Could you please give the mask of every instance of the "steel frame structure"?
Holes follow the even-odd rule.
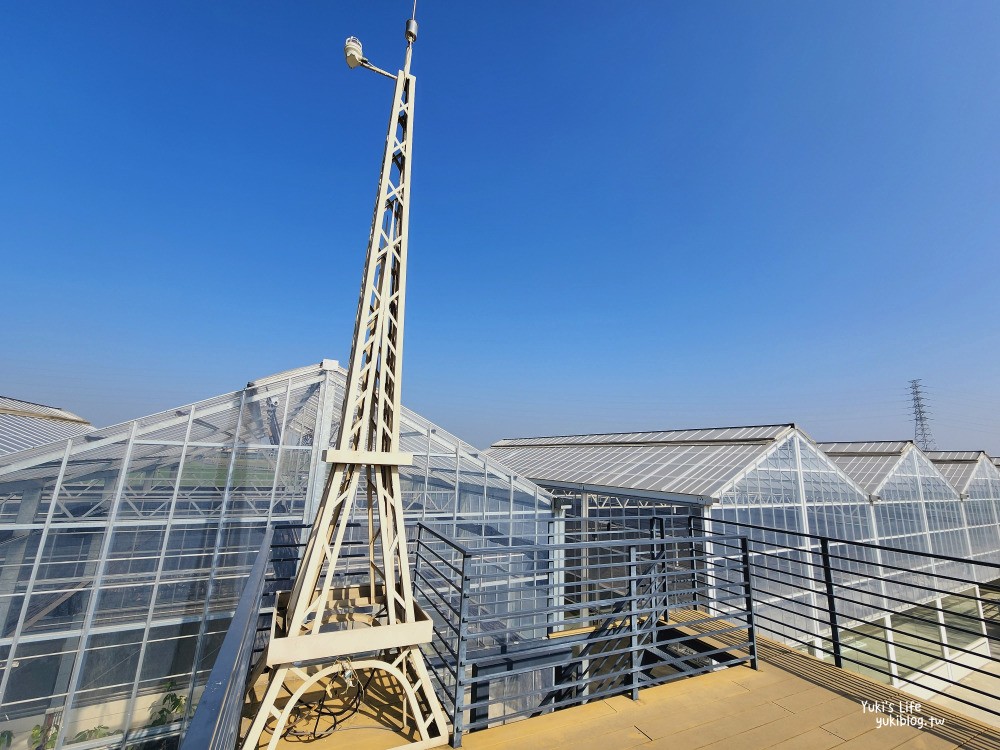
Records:
[[[275,719],[267,748],[276,749],[296,705],[315,686],[330,694],[333,680],[353,666],[341,657],[362,655],[352,668],[391,675],[401,695],[403,724],[412,718],[418,740],[406,746],[420,748],[438,747],[448,742],[448,726],[419,647],[432,639],[432,621],[415,603],[407,551],[399,466],[412,464],[412,455],[400,451],[401,391],[414,93],[415,81],[409,70],[417,25],[412,19],[407,25],[407,48],[404,68],[398,72],[362,281],[340,429],[335,449],[324,451],[323,459],[332,465],[299,569],[283,610],[279,610],[266,655],[250,679],[251,700],[257,702],[257,679],[267,670],[268,680],[242,748],[256,748],[267,723]],[[341,550],[362,476],[365,480],[368,539],[368,572],[366,581],[345,583]],[[382,72],[362,59],[363,66]]]

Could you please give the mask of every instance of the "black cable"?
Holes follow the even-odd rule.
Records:
[[[300,704],[292,711],[286,728],[282,735],[283,739],[300,742],[309,742],[325,738],[334,732],[341,723],[349,719],[359,711],[371,680],[375,677],[374,668],[363,685],[359,678],[354,696],[343,708],[335,709],[326,707],[328,695],[325,690],[323,696],[317,704],[304,705]],[[321,731],[319,727],[322,717],[331,720],[331,727]],[[296,726],[310,721],[315,717],[312,729],[299,730]],[[344,660],[347,668],[356,674],[350,661]]]

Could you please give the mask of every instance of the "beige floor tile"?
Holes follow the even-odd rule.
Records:
[[[861,734],[837,747],[837,750],[890,750],[920,734],[920,730],[914,727],[900,727],[877,727]]]
[[[823,728],[847,741],[877,728],[879,719],[886,720],[886,716],[873,712],[867,712],[860,710],[846,715],[838,719],[822,724]]]
[[[752,684],[748,686],[750,694],[765,698],[770,701],[778,702],[782,699],[792,695],[800,694],[808,691],[812,688],[812,684],[797,680],[790,680],[771,683],[763,686],[758,686]],[[832,697],[835,695],[824,689],[825,692]]]
[[[773,702],[791,711],[796,712],[817,705],[827,702],[836,698],[837,696],[827,689],[820,687],[816,687],[804,690],[799,685],[799,690],[777,699],[772,699]]]
[[[632,716],[625,714],[617,714],[604,716],[596,720],[591,720],[573,724],[564,724],[540,728],[538,732],[522,736],[526,739],[530,738],[532,744],[537,747],[554,747],[560,745],[578,744],[585,747],[601,738],[627,730],[638,732],[634,725]],[[615,747],[614,743],[608,743],[608,747]]]
[[[839,696],[835,696],[831,700],[797,711],[796,715],[805,723],[809,723],[810,727],[820,727],[853,714],[860,714],[862,709],[860,704]]]
[[[672,750],[691,750],[727,740],[756,727],[790,716],[790,712],[778,706],[769,703],[737,714],[720,717],[699,726],[677,732],[664,731],[664,726],[654,729],[651,725],[637,724],[638,729],[654,739],[650,748],[668,748]]]
[[[786,671],[770,665],[764,665],[758,670],[753,670],[749,668],[736,668],[729,670],[735,673],[730,677],[735,683],[744,685],[751,684],[759,686],[790,680],[800,681],[800,679]]]
[[[791,747],[796,747],[796,740],[807,735],[813,740],[822,735],[816,734],[817,730],[824,731],[813,722],[805,718],[803,713],[789,713],[787,716],[746,730],[723,741],[706,746],[701,750],[762,750],[784,744]],[[834,742],[827,747],[834,747],[843,741],[826,731],[826,733]]]
[[[821,728],[816,728],[781,742],[773,746],[772,750],[826,750],[841,745],[842,741],[834,735]]]
[[[650,738],[634,727],[624,728],[614,732],[603,734],[584,743],[568,743],[549,745],[533,744],[534,748],[551,748],[555,750],[580,750],[592,748],[604,748],[608,750],[623,750],[648,745]]]
[[[961,746],[952,741],[927,732],[919,734],[897,746],[894,750],[952,750]],[[996,747],[1000,746],[1000,742],[994,741],[991,746]],[[983,747],[988,747],[991,745],[986,745]]]

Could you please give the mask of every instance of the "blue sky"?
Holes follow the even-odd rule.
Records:
[[[511,436],[796,421],[817,439],[891,439],[912,436],[905,382],[924,378],[940,448],[1000,450],[1000,294],[1000,44],[1000,6],[993,2],[446,3],[420,0],[414,63],[417,87],[404,402],[480,447]],[[0,29],[0,253],[5,313],[0,331],[0,393],[72,409],[103,425],[239,388],[248,380],[329,357],[346,361],[392,83],[343,64],[342,39],[354,33],[377,66],[401,66],[407,2],[64,2],[6,4]]]

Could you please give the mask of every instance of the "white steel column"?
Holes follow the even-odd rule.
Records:
[[[803,534],[808,536],[811,532],[806,505],[806,495],[799,438],[796,434],[791,437],[794,450],[795,469],[797,478],[796,486],[799,496],[799,504],[800,519]],[[816,639],[814,643],[814,657],[823,658],[822,643],[822,627],[815,617],[824,609],[818,605],[818,594],[815,589],[815,582],[810,588],[809,595],[809,606],[813,614],[809,619]],[[805,535],[803,549],[807,559],[807,563],[815,573],[816,567],[815,562],[817,551],[809,537]],[[835,636],[831,631],[830,636],[831,645]]]
[[[97,603],[101,593],[102,585],[116,528],[117,517],[138,430],[138,421],[132,421],[126,448],[120,468],[114,495],[110,503],[103,540],[98,559],[98,568],[91,588],[91,592],[79,642],[79,650],[73,666],[68,685],[66,702],[63,709],[59,730],[56,738],[55,747],[60,748],[65,742],[85,661],[88,655],[87,648],[97,610]]]
[[[225,538],[225,525],[232,492],[234,471],[240,448],[240,439],[249,388],[245,388],[241,394],[239,409],[233,436],[230,458],[227,470],[226,482],[220,507],[212,560],[207,581],[206,595],[193,659],[191,679],[188,687],[185,712],[183,719],[185,729],[193,716],[195,703],[194,694],[197,682],[197,674],[207,635],[210,608],[215,587],[220,557],[220,548]]]
[[[52,525],[53,517],[62,483],[73,444],[70,438],[66,444],[56,481],[53,487],[50,502],[36,552],[17,623],[13,635],[7,660],[7,667],[0,678],[0,705],[3,704],[12,669],[17,653],[17,649],[22,635],[30,601],[36,584],[41,562]]]
[[[156,569],[150,595],[150,600],[137,662],[135,678],[125,713],[126,719],[120,746],[124,747],[130,734],[132,715],[135,710],[149,636],[153,623],[160,586],[174,521],[179,491],[181,485],[193,421],[195,407],[192,406],[189,412],[183,445],[181,449],[168,513],[159,550]],[[195,663],[193,671],[198,667]]]

